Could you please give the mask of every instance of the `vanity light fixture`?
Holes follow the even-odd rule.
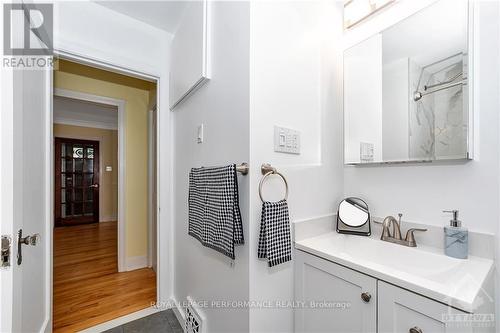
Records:
[[[344,29],[347,30],[360,23],[372,15],[391,4],[397,0],[346,0],[344,3]]]

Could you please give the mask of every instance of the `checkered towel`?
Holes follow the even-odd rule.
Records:
[[[282,200],[277,202],[263,202],[259,242],[258,247],[258,258],[267,259],[269,267],[271,267],[291,260],[291,243],[290,228],[288,206],[286,200]]]
[[[199,240],[204,246],[209,247],[224,254],[232,259],[235,259],[234,250],[234,244],[244,244],[242,222],[239,204],[236,166],[235,164],[223,167],[193,168],[190,173],[189,178],[189,196],[188,200],[189,210],[189,219],[188,234]]]

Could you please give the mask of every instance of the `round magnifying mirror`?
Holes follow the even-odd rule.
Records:
[[[337,222],[337,231],[340,233],[345,233],[366,235],[370,235],[370,216],[367,204],[361,199],[352,197],[342,200],[338,207]]]

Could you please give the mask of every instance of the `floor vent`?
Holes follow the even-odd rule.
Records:
[[[203,333],[203,317],[193,306],[194,302],[189,296],[187,297],[188,301],[188,305],[186,309],[185,329],[185,333]]]

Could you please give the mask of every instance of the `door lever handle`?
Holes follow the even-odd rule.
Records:
[[[17,249],[17,264],[20,265],[22,264],[22,244],[27,245],[36,246],[38,243],[40,239],[40,235],[38,233],[31,235],[23,237],[23,233],[21,228],[18,232]]]

